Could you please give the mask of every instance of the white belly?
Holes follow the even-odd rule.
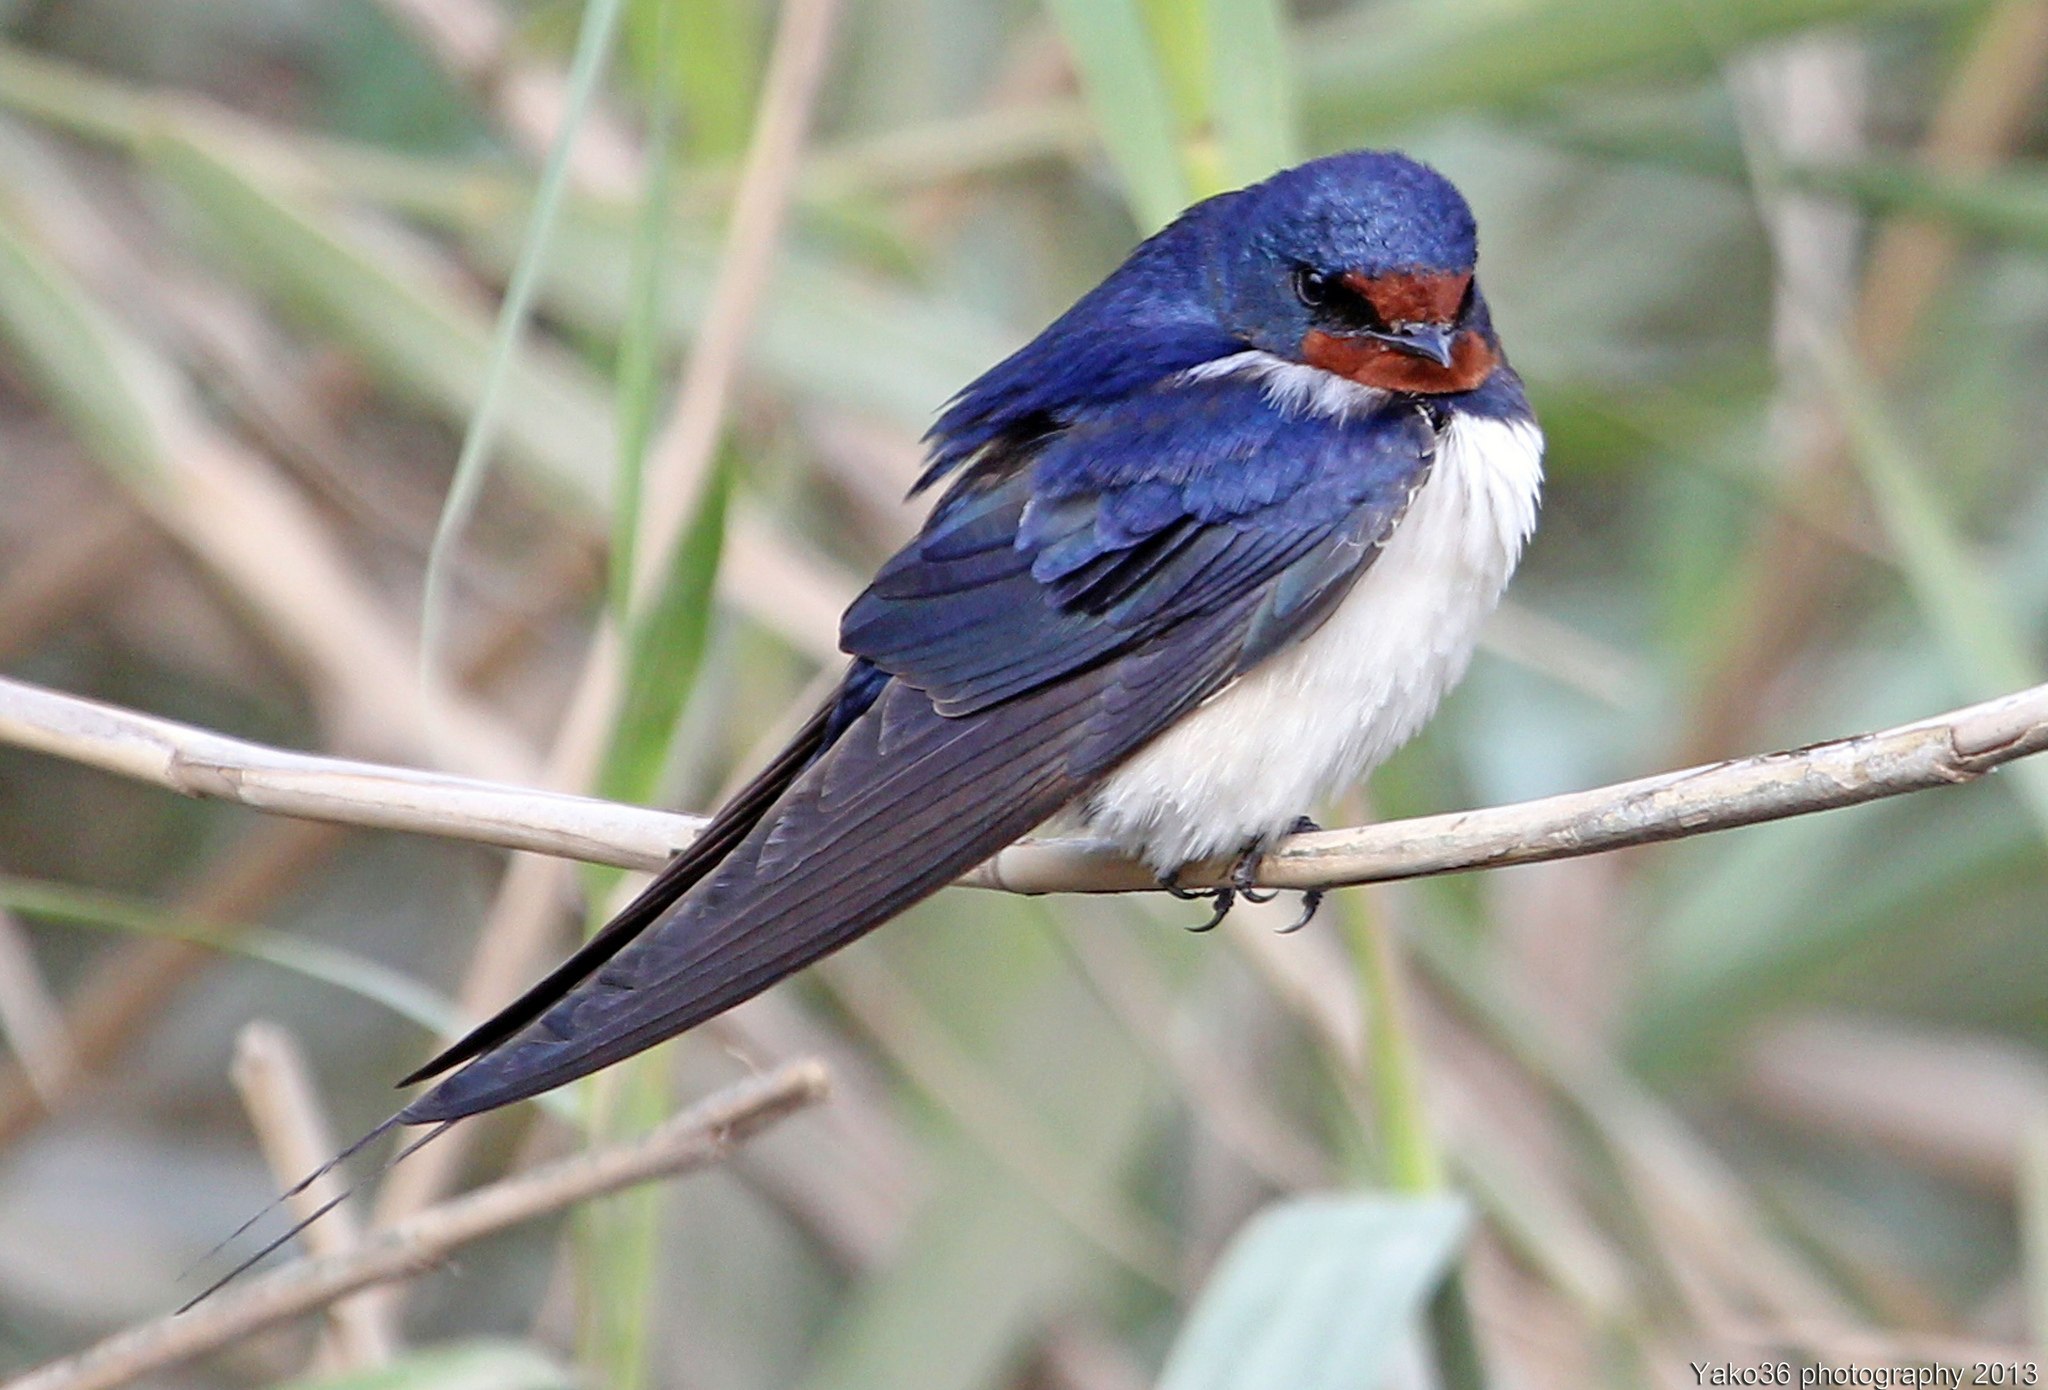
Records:
[[[1433,469],[1382,552],[1317,631],[1262,663],[1199,707],[1121,767],[1077,808],[1088,830],[1114,840],[1162,872],[1279,835],[1333,792],[1369,772],[1416,732],[1465,670],[1484,619],[1493,611],[1536,520],[1543,440],[1534,423],[1456,417],[1442,433]]]

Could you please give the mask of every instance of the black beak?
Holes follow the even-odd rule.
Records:
[[[1409,355],[1429,360],[1441,367],[1448,368],[1453,364],[1453,352],[1457,330],[1455,326],[1417,323],[1400,326],[1391,330],[1373,332],[1368,335]]]

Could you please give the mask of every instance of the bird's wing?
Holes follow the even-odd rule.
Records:
[[[870,665],[857,662],[834,692],[763,771],[730,798],[688,845],[679,851],[612,920],[526,992],[397,1083],[406,1087],[440,1074],[507,1041],[642,932],[722,861],[800,775],[871,702],[887,678]]]
[[[407,1122],[445,1121],[530,1096],[609,1065],[725,1010],[910,906],[1049,816],[1264,654],[1310,630],[1379,549],[1429,468],[1434,434],[1418,413],[1345,421],[1285,416],[1253,388],[1218,380],[1072,424],[1019,459],[991,458],[956,484],[919,535],[848,611],[843,644],[890,679],[868,706],[773,799],[710,871],[610,955],[559,970],[559,1002],[528,995],[511,1035],[405,1109]]]

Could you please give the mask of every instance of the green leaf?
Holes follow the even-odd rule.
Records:
[[[538,1349],[524,1343],[490,1341],[416,1351],[381,1367],[292,1381],[282,1390],[574,1390],[574,1377]]]
[[[1467,1208],[1456,1199],[1318,1195],[1293,1199],[1268,1208],[1233,1242],[1173,1349],[1160,1381],[1160,1390],[1372,1390],[1380,1384],[1401,1345],[1402,1335],[1447,1272],[1467,1230]]]
[[[1134,217],[1144,230],[1162,227],[1194,199],[1183,166],[1173,102],[1137,0],[1049,0],[1081,77],[1083,88],[1111,158],[1121,176]]]

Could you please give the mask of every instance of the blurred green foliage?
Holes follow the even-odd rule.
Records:
[[[267,603],[163,517],[214,497],[192,458],[231,438],[329,535],[392,633],[417,631],[428,546],[464,435],[494,401],[493,471],[448,561],[442,661],[544,749],[599,622],[623,629],[632,690],[594,792],[701,805],[767,748],[830,659],[830,616],[914,520],[898,502],[932,412],[1188,202],[1314,151],[1397,143],[1450,173],[1480,214],[1487,294],[1550,438],[1546,520],[1490,647],[1432,729],[1370,789],[1381,817],[1513,798],[1905,720],[2039,678],[2048,596],[2048,501],[2034,443],[2048,426],[2048,176],[2036,100],[2048,59],[2032,0],[1055,0],[850,2],[719,456],[664,589],[640,614],[627,601],[643,466],[700,329],[777,19],[761,0],[630,0],[611,51],[584,4],[49,0],[0,7],[0,644],[7,673],[288,742],[360,752],[363,729],[273,616],[296,580],[283,556]],[[401,1361],[292,1384],[385,1386],[590,1384],[821,1389],[1416,1384],[1397,1325],[1448,1347],[1459,1299],[1414,1313],[1453,1264],[1501,1384],[1684,1384],[1686,1352],[1912,1359],[1930,1347],[2015,1353],[2044,1335],[2020,1290],[2044,1284],[2019,1167],[2025,1121],[2048,1097],[2042,774],[2020,767],[1982,785],[1623,855],[1375,892],[1298,938],[1187,939],[1177,906],[946,895],[754,1007],[657,1053],[601,1105],[600,1139],[785,1052],[824,1051],[841,1095],[707,1178],[589,1212],[572,1262],[547,1230],[507,1236],[411,1292]],[[355,835],[279,872],[253,816],[191,808],[55,764],[0,752],[0,897],[82,1029],[96,985],[142,944],[176,936],[223,950],[130,1005],[125,1046],[38,1106],[0,1092],[0,1366],[28,1365],[174,1302],[176,1269],[271,1190],[220,1077],[236,1023],[281,1014],[310,1040],[342,1129],[375,1117],[428,1040],[387,1022],[445,1023],[496,874],[485,855]],[[532,103],[586,73],[597,100],[550,187]],[[241,1347],[178,1384],[279,1383],[307,1369],[298,1342]],[[494,23],[481,70],[417,20],[426,8]],[[1900,226],[1953,238],[1951,260],[1882,250]],[[587,175],[606,139],[637,156],[627,188]],[[498,1126],[477,1175],[513,1161],[519,1126]],[[1301,1196],[1344,1176],[1411,1195]],[[581,906],[600,917],[617,876],[590,874]]]

